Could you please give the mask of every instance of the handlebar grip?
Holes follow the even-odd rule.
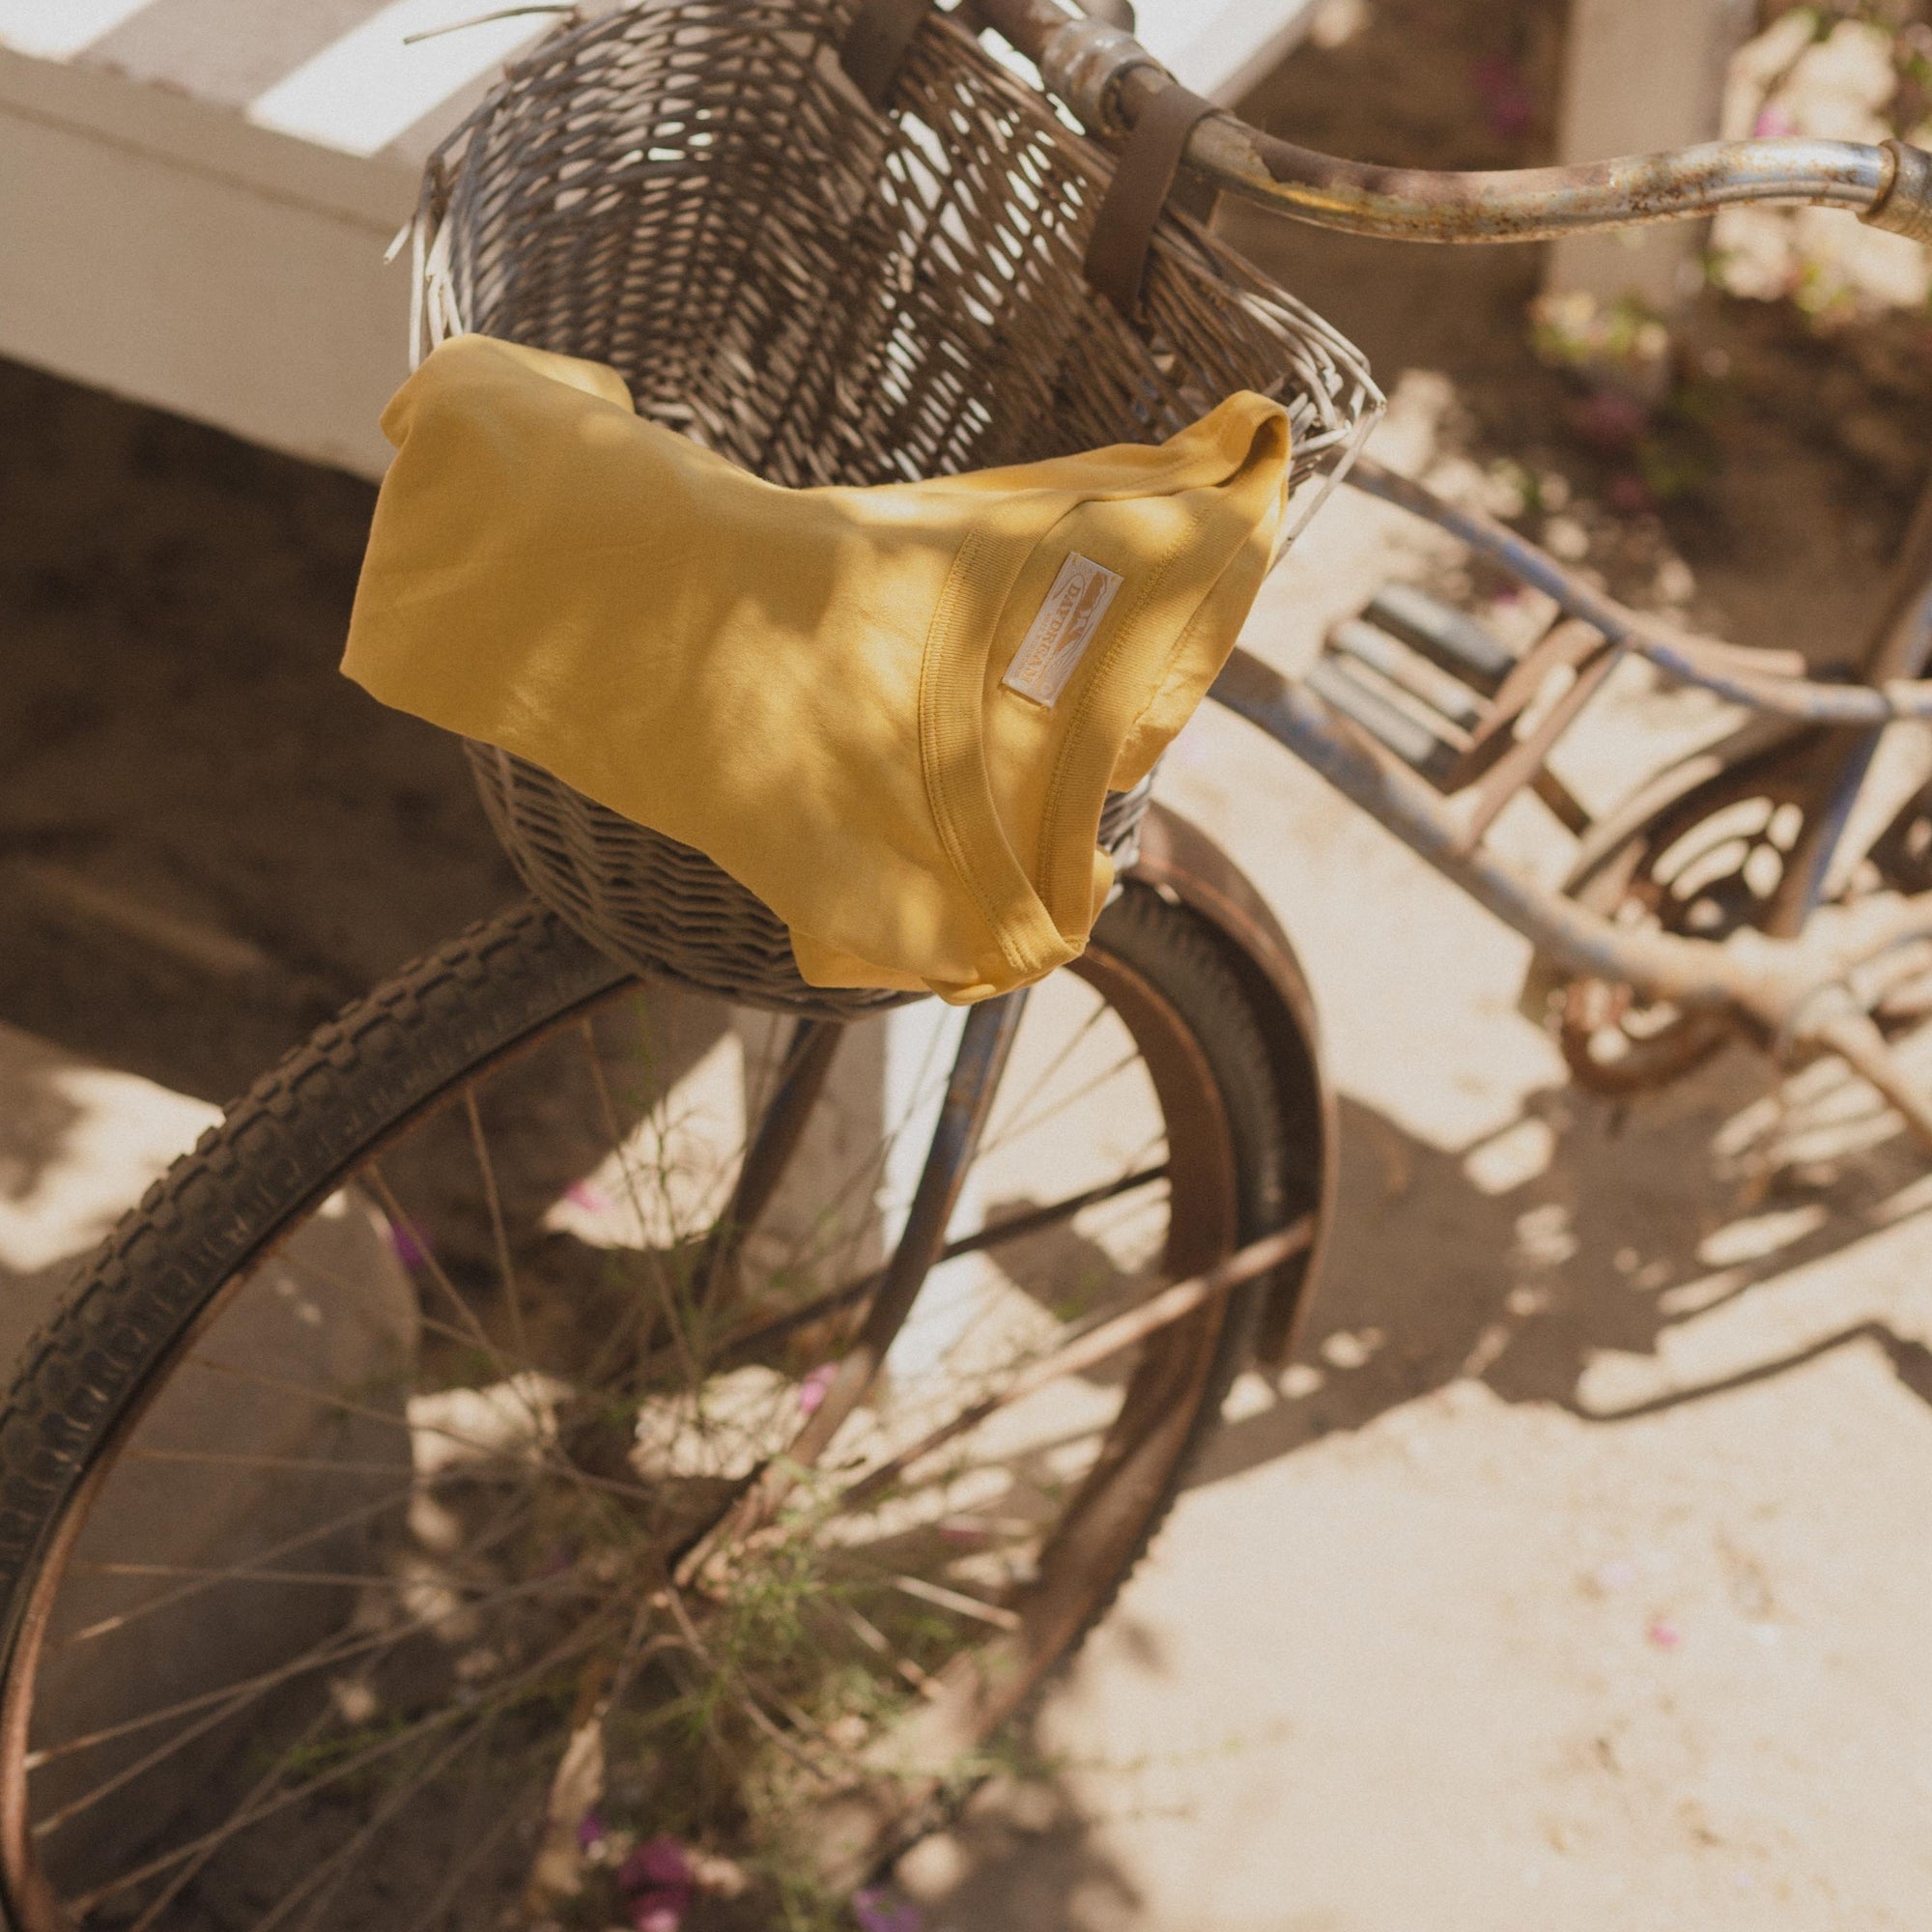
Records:
[[[1888,139],[1881,145],[1892,159],[1891,179],[1861,218],[1870,225],[1908,237],[1921,242],[1932,242],[1932,155],[1899,140]]]

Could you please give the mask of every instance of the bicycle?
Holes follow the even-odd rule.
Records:
[[[1002,1729],[1104,1611],[1152,1536],[1244,1361],[1285,1359],[1329,1203],[1332,1126],[1310,1002],[1286,936],[1230,862],[1143,794],[1114,799],[1101,828],[1123,882],[1076,967],[962,1017],[803,987],[777,921],[714,868],[478,747],[485,808],[539,897],[463,936],[353,1007],[258,1085],[129,1216],[26,1355],[0,1429],[7,1665],[0,1690],[0,1895],[22,1932],[99,1924],[169,1927],[828,1922],[863,1880],[1000,1761]],[[1241,321],[1313,369],[1300,425],[1311,495],[1350,480],[1447,530],[1574,619],[1516,657],[1436,608],[1392,606],[1301,684],[1238,649],[1213,691],[1535,944],[1577,1077],[1617,1093],[1675,1078],[1734,1035],[1784,1059],[1837,1054],[1932,1141],[1932,1106],[1900,1060],[1932,947],[1922,793],[1872,847],[1879,887],[1826,908],[1827,879],[1878,728],[1931,710],[1925,518],[1908,544],[1876,654],[1853,682],[1650,626],[1511,533],[1358,458],[1378,397],[1344,343],[1250,286],[1162,208],[1173,164],[1300,217],[1393,236],[1506,241],[1759,198],[1831,202],[1932,238],[1932,159],[1908,148],[1781,141],[1523,177],[1406,177],[1294,151],[1181,99],[1124,31],[1036,0],[975,0],[1084,126],[1125,142],[1140,215],[1115,226],[1114,306],[1184,338],[1189,260],[1236,279]],[[653,18],[683,30],[720,11],[687,4],[564,25],[469,123],[453,175],[433,164],[416,268],[419,331],[431,340],[518,281],[494,256],[509,189],[463,168],[602,54],[632,60]],[[1548,770],[1551,748],[1631,654],[1775,719],[1591,824]],[[888,125],[950,75],[1003,128],[1022,110],[959,23],[898,6],[860,72],[797,89],[767,182],[814,112],[856,140]],[[897,390],[855,395],[826,371],[807,424],[762,434],[766,467],[794,481],[868,409],[928,463],[958,456],[925,421],[912,343]],[[850,9],[778,1],[733,12],[739,93],[757,60],[810,74]],[[1565,891],[1537,888],[1484,844],[1502,808],[1531,790],[1580,837]],[[569,211],[602,188],[547,122],[535,130],[555,250],[521,260],[526,299],[554,303]],[[668,371],[664,404],[722,439],[731,412]],[[938,176],[928,115],[890,179],[910,195]],[[640,199],[673,178],[670,151],[640,147],[616,165]],[[1150,434],[1176,397],[1152,360],[1130,369]],[[739,126],[687,106],[687,163]],[[1021,322],[1069,298],[1012,271]],[[1039,396],[1092,397],[1064,351]],[[1058,191],[1046,159],[1025,180],[1036,213]],[[810,358],[775,312],[764,349]],[[929,251],[988,243],[931,222]],[[1740,858],[1726,813],[1758,811]]]

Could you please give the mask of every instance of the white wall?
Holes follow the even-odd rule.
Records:
[[[1752,0],[1572,0],[1557,158],[1566,163],[1679,148],[1718,137],[1725,64],[1754,23]],[[1546,283],[1553,290],[1586,292],[1604,302],[1634,295],[1662,313],[1673,309],[1698,286],[1707,223],[1685,222],[1564,240],[1552,246]]]

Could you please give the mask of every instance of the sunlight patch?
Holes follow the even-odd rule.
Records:
[[[542,1225],[551,1232],[569,1234],[589,1246],[663,1251],[702,1237],[728,1206],[747,1132],[745,1054],[742,1040],[735,1030],[724,1032],[594,1172],[573,1185],[546,1213]]]

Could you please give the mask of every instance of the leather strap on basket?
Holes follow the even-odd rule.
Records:
[[[839,60],[848,77],[875,109],[883,109],[913,40],[934,7],[934,0],[862,0],[839,48]]]
[[[1217,111],[1216,104],[1175,82],[1150,99],[1128,136],[1096,216],[1085,260],[1085,274],[1091,286],[1111,302],[1128,323],[1137,322],[1152,235],[1169,196],[1190,134],[1204,118]]]

